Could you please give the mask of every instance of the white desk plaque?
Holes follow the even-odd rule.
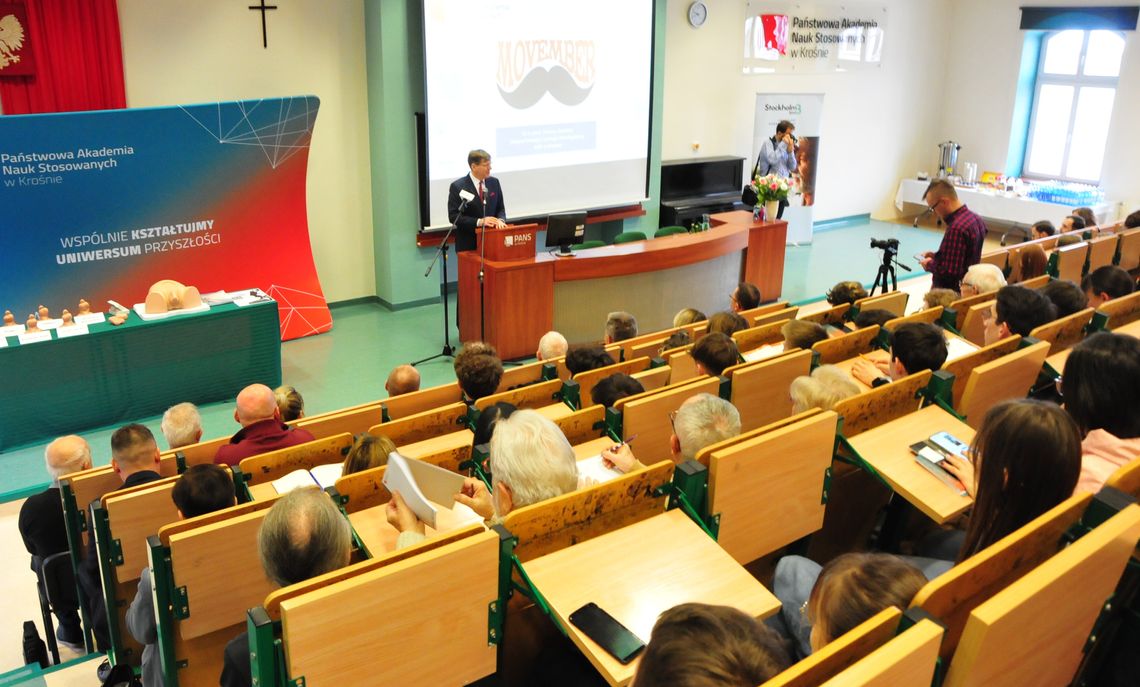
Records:
[[[5,336],[0,336],[0,348],[3,348],[8,346],[7,339]]]
[[[96,312],[92,313],[84,314],[74,316],[74,320],[77,324],[86,325],[105,322],[106,318],[105,314],[101,312]]]
[[[58,338],[66,338],[88,334],[89,330],[87,325],[82,325],[78,324],[72,326],[60,327],[55,330]]]
[[[37,320],[37,327],[42,330],[48,330],[57,328],[62,325],[62,319],[58,318],[53,318],[49,319]]]
[[[16,336],[25,332],[25,326],[22,324],[14,324],[9,326],[0,327],[0,336]]]
[[[28,333],[23,333],[18,336],[21,345],[25,345],[45,341],[50,341],[52,338],[50,331],[38,331],[40,332]]]

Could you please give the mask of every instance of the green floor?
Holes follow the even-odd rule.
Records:
[[[418,360],[442,351],[442,306],[437,304],[392,312],[380,306],[370,304],[333,307],[334,330],[326,334],[283,343],[283,380],[301,390],[311,415],[385,397],[383,386],[389,370],[397,364]],[[864,220],[817,231],[812,244],[787,248],[782,299],[800,303],[819,299],[830,286],[842,279],[854,279],[871,286],[881,261],[881,252],[869,247],[870,238],[899,238],[901,262],[914,268],[913,253],[936,249],[942,232],[871,220]],[[4,478],[0,488],[0,503],[43,489],[48,479],[42,465],[43,444],[34,444],[5,452],[1,458]],[[215,437],[233,433],[239,427],[233,419],[232,401],[202,406],[204,437]],[[455,379],[449,359],[440,358],[420,365],[423,386],[437,385]],[[96,466],[109,462],[109,438],[115,427],[106,427],[80,433],[92,444]],[[138,418],[158,436],[160,417]],[[900,279],[920,275],[899,270]],[[459,339],[453,324],[450,337],[453,344]],[[450,310],[454,322],[454,296]]]

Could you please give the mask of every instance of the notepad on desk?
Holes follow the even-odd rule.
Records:
[[[754,362],[776,356],[784,352],[784,343],[780,342],[759,347],[755,349],[742,353],[741,356],[746,362]]]
[[[342,474],[343,464],[338,463],[317,466],[309,470],[301,469],[295,470],[272,482],[272,485],[278,494],[283,494],[298,488],[315,486],[324,489],[334,485],[336,481]]]
[[[623,473],[614,468],[606,466],[600,454],[577,461],[578,473],[578,489],[593,485],[604,483],[622,475]]]
[[[947,350],[947,355],[946,362],[953,361],[975,352],[980,348],[974,344],[963,338],[955,336],[946,336]]]

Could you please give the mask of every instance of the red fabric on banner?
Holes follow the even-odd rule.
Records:
[[[0,78],[0,101],[4,114],[23,114],[124,108],[126,104],[122,60],[122,53],[116,0],[26,0],[28,23],[26,38],[34,53],[35,75]],[[0,0],[0,17],[4,12],[4,6],[11,3]]]

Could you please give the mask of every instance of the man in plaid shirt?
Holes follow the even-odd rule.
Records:
[[[987,228],[983,220],[960,201],[953,185],[948,181],[940,179],[931,182],[924,194],[924,198],[930,209],[938,215],[946,225],[944,236],[937,252],[926,252],[920,265],[933,275],[932,287],[958,290],[960,282],[969,267],[980,262],[981,252]]]

